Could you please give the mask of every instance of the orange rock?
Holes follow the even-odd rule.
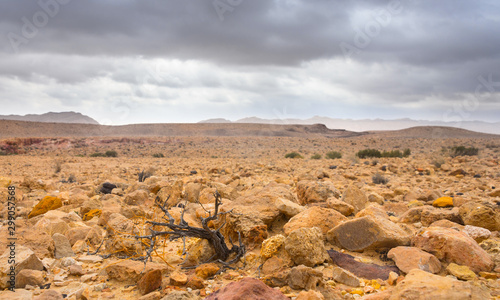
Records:
[[[205,264],[198,266],[195,270],[196,275],[201,278],[206,279],[211,277],[215,275],[219,270],[220,269],[218,265],[214,263],[209,263],[211,264]]]
[[[87,221],[92,219],[92,218],[97,216],[98,217],[102,214],[102,210],[100,209],[93,209],[83,215],[83,221]]]
[[[137,285],[140,292],[143,295],[147,294],[157,289],[161,286],[162,280],[162,274],[160,270],[156,269],[148,272],[138,281]]]
[[[28,218],[31,218],[45,213],[50,210],[54,210],[58,208],[62,207],[62,200],[59,198],[51,196],[46,196],[34,207],[28,216]]]

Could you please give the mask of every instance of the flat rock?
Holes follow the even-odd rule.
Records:
[[[327,199],[327,207],[335,210],[339,212],[343,215],[346,216],[350,216],[354,211],[354,207],[351,205],[339,199],[333,197]]]
[[[489,254],[478,245],[479,244],[466,234],[454,229],[438,227],[430,227],[421,231],[413,238],[412,243],[415,247],[419,248],[434,255],[439,259],[470,267],[474,272],[487,271],[491,271],[495,265]]]
[[[334,267],[332,271],[332,278],[337,282],[339,282],[346,285],[354,287],[358,287],[362,284],[361,283],[360,279],[355,275],[350,272],[339,267]]]
[[[144,267],[144,263],[138,261],[124,260],[116,263],[111,262],[104,268],[107,274],[110,279],[115,279],[118,281],[130,283],[136,283],[143,275]],[[148,262],[146,265],[146,268],[145,272],[158,269],[164,274],[169,273],[170,269],[166,264]]]
[[[336,243],[342,247],[351,251],[362,251],[367,249],[390,248],[398,246],[409,245],[410,241],[410,235],[397,224],[387,219],[378,217],[367,216],[343,222],[328,232],[327,237],[329,242]]]
[[[441,268],[441,263],[435,256],[420,249],[419,248],[399,246],[392,249],[388,252],[387,257],[393,260],[398,268],[405,273],[409,273],[413,269],[418,269],[435,274],[440,272]]]
[[[381,265],[363,263],[355,260],[353,256],[332,250],[328,250],[328,254],[336,265],[350,272],[356,276],[361,277],[367,279],[378,279],[387,280],[390,272],[400,273],[398,268],[394,266],[379,266]]]
[[[38,270],[34,270],[24,269],[17,274],[16,278],[16,282],[15,284],[16,288],[25,288],[27,284],[28,285],[35,286],[41,286],[44,282],[43,272]]]
[[[33,297],[32,292],[24,289],[15,289],[15,291],[6,290],[4,291],[0,291],[0,299],[5,300],[32,300]]]
[[[461,266],[454,263],[450,263],[447,267],[446,270],[448,273],[458,278],[458,279],[467,280],[473,280],[477,278],[476,274],[468,267],[466,266]]]
[[[278,290],[271,288],[266,285],[261,281],[253,278],[246,277],[237,282],[232,282],[222,288],[211,294],[204,299],[209,300],[227,300],[231,299],[248,300],[252,300],[256,299],[263,300],[288,300],[289,298],[284,295]]]

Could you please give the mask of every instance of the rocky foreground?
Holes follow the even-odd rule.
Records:
[[[164,142],[132,142],[128,139],[107,141],[58,140],[24,149],[17,155],[0,156],[0,205],[1,219],[0,242],[3,246],[0,263],[0,299],[375,299],[500,299],[500,190],[499,139],[480,140],[412,139],[376,140],[360,137],[347,140],[318,139],[246,138],[211,139],[181,138]],[[167,201],[168,213],[177,223],[202,228],[201,219],[214,214],[216,192],[221,195],[220,217],[207,224],[213,230],[219,229],[230,248],[232,242],[237,245],[239,236],[246,250],[245,256],[228,266],[216,261],[207,262],[217,254],[207,240],[196,238],[169,240],[167,236],[158,238],[152,248],[148,239],[136,237],[149,235],[153,226],[146,221],[169,222],[155,200]],[[358,159],[351,154],[367,146],[383,149],[410,147],[413,154],[407,158]],[[449,157],[444,148],[461,144],[473,145],[481,150],[478,156]],[[308,159],[311,154],[341,149],[344,159]],[[8,197],[15,186],[15,232],[8,223],[9,210]],[[92,152],[116,149],[118,157],[89,157]],[[305,159],[284,159],[285,152],[298,150]],[[15,267],[15,292],[9,291],[10,267]],[[7,248],[15,235],[15,264],[10,263],[11,249]],[[151,258],[146,264],[141,260],[149,251]],[[155,230],[169,230],[156,225]]]

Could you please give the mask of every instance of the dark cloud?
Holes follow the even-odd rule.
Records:
[[[321,106],[329,100],[369,104],[417,105],[435,99],[443,103],[452,103],[471,96],[498,110],[498,102],[500,53],[500,4],[493,0],[470,1],[466,0],[367,0],[361,1],[329,0],[162,0],[129,0],[121,1],[99,0],[52,0],[14,1],[3,1],[0,11],[0,90],[10,97],[12,80],[29,83],[41,90],[50,89],[45,94],[64,103],[79,103],[78,99],[89,99],[86,89],[90,86],[110,90],[101,97],[115,97],[116,89],[126,90],[134,99],[166,98],[168,102],[191,95],[182,90],[191,89],[198,99],[204,98],[213,103],[228,103],[237,94],[257,111],[259,106],[271,110],[291,102],[299,110],[313,112],[314,105],[300,102],[311,101]],[[53,15],[43,20],[44,8]],[[33,32],[26,21],[37,24]]]

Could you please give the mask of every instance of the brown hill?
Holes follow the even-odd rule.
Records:
[[[374,136],[382,138],[498,138],[500,135],[485,134],[457,128],[425,126],[392,131],[353,132],[341,129],[328,129],[324,124],[306,125],[287,125],[234,123],[216,124],[208,123],[186,124],[136,124],[117,126],[112,126],[88,124],[70,124],[0,120],[0,138],[23,137],[93,137],[104,136],[109,137],[118,136],[122,137],[147,136],[224,136],[247,137],[259,136],[290,137],[323,137],[332,138],[370,136]]]
[[[72,124],[50,123],[16,121],[0,120],[0,138],[19,137],[81,137],[104,136],[110,137],[115,136],[229,136],[272,136],[295,137],[307,137],[318,136],[335,138],[336,137],[354,137],[366,134],[342,130],[332,130],[321,124],[309,125],[282,125],[260,124],[146,124],[137,124],[117,126],[111,126],[87,124]]]
[[[87,116],[77,112],[47,112],[49,113],[39,114],[15,115],[0,115],[0,120],[13,120],[22,121],[39,122],[62,123],[70,123],[93,124],[99,124],[97,121]]]

